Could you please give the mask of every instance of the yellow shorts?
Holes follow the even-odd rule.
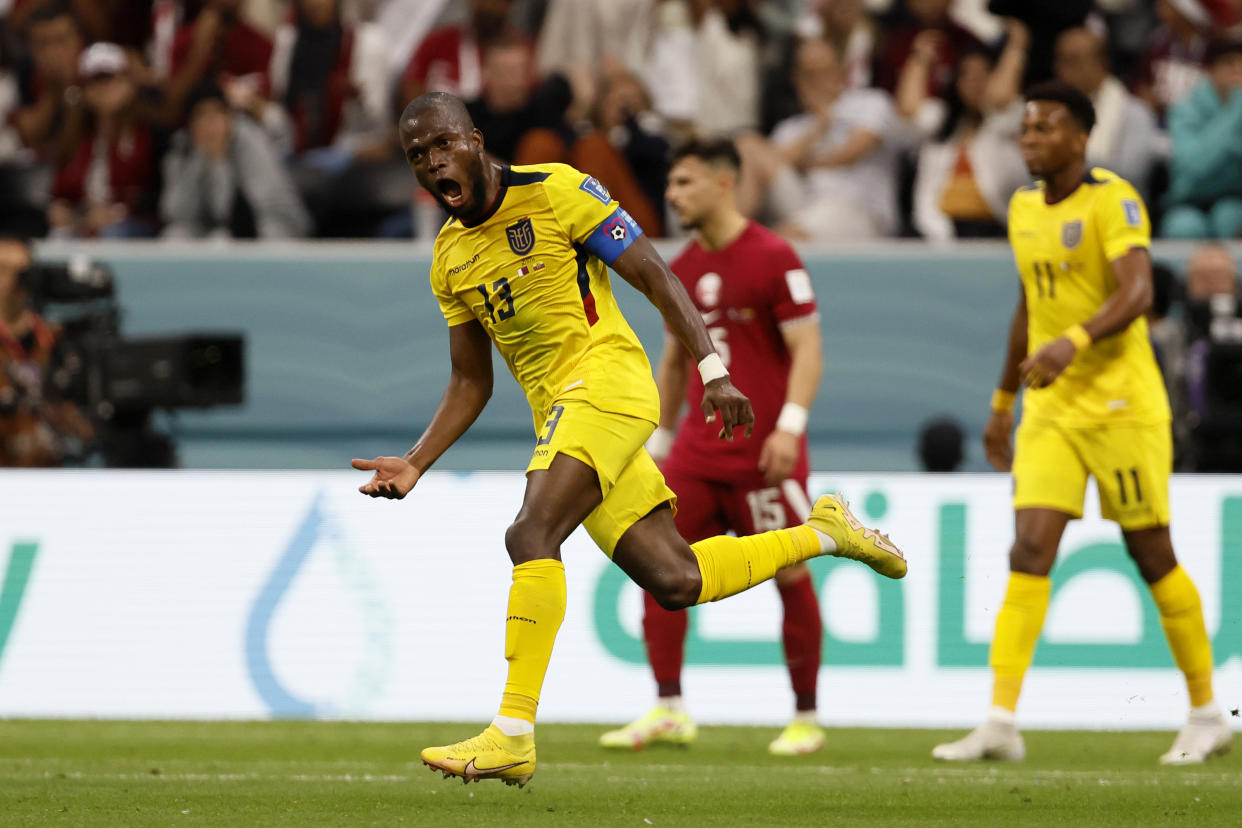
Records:
[[[549,416],[539,436],[527,473],[548,468],[556,454],[562,453],[584,462],[596,471],[604,500],[587,517],[582,525],[601,549],[611,558],[618,541],[631,526],[663,503],[669,502],[675,511],[676,496],[666,484],[663,475],[643,446],[656,427],[644,419],[599,410],[585,401],[568,400],[551,406]]]
[[[1014,508],[1050,508],[1081,518],[1088,474],[1095,478],[1103,517],[1117,522],[1127,531],[1169,525],[1169,483],[1172,467],[1171,427],[1168,423],[1153,425],[1117,425],[1077,428],[1064,426],[1045,420],[1023,421],[1017,431],[1013,466],[1014,484]]]

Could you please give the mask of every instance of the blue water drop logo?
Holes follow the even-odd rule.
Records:
[[[391,615],[365,560],[350,543],[340,522],[325,505],[322,492],[317,492],[307,512],[254,602],[246,627],[245,648],[248,671],[257,692],[275,716],[282,718],[312,718],[359,717],[380,696],[388,680],[392,664]],[[363,631],[360,656],[351,654],[357,665],[349,689],[336,700],[314,700],[301,697],[285,686],[273,669],[271,630],[278,608],[287,597],[296,577],[311,559],[316,549],[328,553],[345,591],[353,598],[361,615]]]

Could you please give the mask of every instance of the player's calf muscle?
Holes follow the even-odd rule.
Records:
[[[682,609],[696,604],[702,591],[702,580],[697,561],[687,544],[678,536],[667,538],[653,532],[636,531],[640,522],[622,537],[613,555],[614,562],[639,586],[648,592],[662,608],[669,610]]]

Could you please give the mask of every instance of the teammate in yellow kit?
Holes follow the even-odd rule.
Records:
[[[401,144],[418,181],[452,216],[437,236],[430,282],[448,324],[452,372],[441,403],[419,441],[404,456],[352,461],[355,468],[376,473],[360,490],[373,497],[404,498],[431,464],[468,429],[486,404],[492,389],[492,342],[525,392],[534,417],[536,440],[523,504],[504,540],[514,568],[506,622],[505,655],[510,667],[498,715],[482,734],[455,744],[421,751],[427,765],[463,779],[498,778],[515,785],[528,781],[535,767],[534,725],[539,693],[567,600],[560,545],[579,524],[628,576],[670,610],[721,599],[772,577],[780,569],[821,554],[854,558],[889,577],[902,578],[907,566],[900,552],[884,537],[862,527],[838,498],[824,495],[816,504],[806,525],[745,537],[714,537],[689,546],[676,532],[673,521],[674,496],[643,446],[659,420],[659,401],[648,358],[617,307],[610,288],[608,266],[646,295],[696,361],[704,382],[703,412],[709,421],[719,418],[726,440],[743,427],[748,435],[754,419],[748,401],[732,384],[693,303],[640,229],[597,180],[562,164],[510,167],[490,160],[462,102],[447,94],[429,93],[408,104],[399,124]]]
[[[1040,182],[1015,192],[1009,209],[1009,235],[1021,281],[1003,372],[984,434],[987,457],[998,470],[1013,470],[1016,535],[1010,554],[1010,578],[993,639],[990,661],[994,674],[992,708],[985,723],[959,741],[936,746],[932,755],[945,760],[1024,758],[1025,747],[1013,721],[1022,680],[1031,661],[1050,597],[1050,573],[1067,521],[1081,517],[1087,477],[1095,478],[1103,516],[1120,524],[1128,551],[1151,590],[1175,661],[1186,677],[1191,705],[1189,720],[1161,761],[1167,764],[1194,764],[1229,748],[1231,732],[1212,695],[1212,656],[1198,592],[1176,560],[1170,539],[1168,487],[1172,464],[1170,410],[1143,316],[1152,299],[1149,220],[1143,203],[1131,185],[1108,170],[1087,168],[1084,149],[1095,118],[1091,101],[1069,85],[1048,82],[1028,91],[1020,144],[1030,172]],[[1020,383],[1026,386],[1023,416],[1013,451],[1011,408]]]

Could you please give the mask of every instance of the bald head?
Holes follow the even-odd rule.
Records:
[[[419,120],[433,116],[441,126],[449,127],[464,134],[470,134],[474,129],[473,121],[464,102],[459,98],[446,92],[428,92],[412,100],[405,108],[401,116],[399,127],[403,139]]]
[[[1088,96],[1093,95],[1108,76],[1109,68],[1105,41],[1086,27],[1076,27],[1065,31],[1056,40],[1055,47],[1054,68],[1058,79],[1073,86]]]
[[[434,197],[449,214],[465,220],[482,215],[499,190],[499,168],[487,160],[482,133],[476,128],[463,102],[454,96],[439,91],[419,96],[408,104],[401,117],[399,135],[404,154],[420,185]]]
[[[1211,244],[1198,247],[1188,261],[1186,275],[1187,298],[1193,301],[1202,301],[1218,294],[1233,294],[1236,290],[1236,265],[1227,249],[1220,245]]]
[[[810,38],[801,42],[796,49],[792,79],[800,102],[806,111],[816,111],[833,102],[843,89],[843,76],[838,52],[832,44],[821,38]]]

